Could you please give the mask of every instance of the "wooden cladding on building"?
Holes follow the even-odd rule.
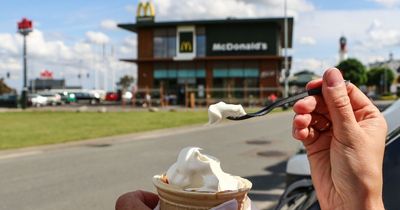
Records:
[[[138,39],[137,37],[138,43],[138,57],[139,59],[144,58],[153,58],[153,29],[149,28],[140,28],[142,29],[138,30]]]

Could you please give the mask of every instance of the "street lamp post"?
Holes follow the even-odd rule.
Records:
[[[287,7],[287,0],[284,0],[284,97],[288,97],[289,93],[289,78],[290,72],[288,62],[288,26]]]
[[[27,90],[28,92],[27,83],[27,54],[26,37],[31,31],[32,33],[32,21],[29,20],[25,18],[24,18],[20,21],[22,22],[18,22],[18,31],[23,37],[23,88],[21,98],[21,106],[24,110],[27,106]]]

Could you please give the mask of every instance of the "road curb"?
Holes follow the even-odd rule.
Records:
[[[221,127],[229,126],[240,123],[247,123],[256,122],[264,119],[264,117],[260,117],[244,121],[237,121],[233,122],[229,121],[225,121],[219,124],[211,126],[204,124],[199,124],[180,127],[162,129],[147,131],[136,133],[118,135],[91,139],[73,141],[64,143],[45,145],[41,145],[29,147],[13,149],[8,149],[0,151],[0,159],[6,159],[6,157],[13,157],[26,156],[23,154],[39,154],[50,151],[69,148],[73,147],[86,146],[105,144],[116,144],[134,141],[137,141],[155,138],[162,136],[165,136],[181,134],[209,129],[217,129]],[[280,115],[289,114],[289,112],[279,112],[266,116],[269,117],[279,117]]]

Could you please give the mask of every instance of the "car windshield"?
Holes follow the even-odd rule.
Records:
[[[400,118],[398,114],[399,112],[400,114],[400,100],[398,100],[396,101],[384,111],[382,112],[387,122],[388,128],[388,133],[390,133],[396,129],[400,124]]]

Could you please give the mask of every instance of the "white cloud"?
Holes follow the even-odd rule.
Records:
[[[124,45],[134,48],[136,48],[137,43],[137,39],[136,35],[132,36],[129,36],[124,39],[123,42]]]
[[[17,35],[7,34],[0,34],[0,52],[7,53],[17,54],[19,50],[18,51],[17,39]]]
[[[110,38],[105,34],[101,32],[88,31],[87,33],[86,31],[86,36],[89,42],[97,44],[107,44],[110,40]]]
[[[164,20],[167,19],[207,19],[216,18],[239,17],[260,17],[283,16],[284,12],[284,1],[280,0],[226,0],[222,1],[208,0],[189,0],[185,1],[167,0],[162,1],[157,1],[155,5],[156,14],[156,18]],[[307,12],[315,10],[313,4],[307,0],[292,0],[288,2],[288,15],[293,16],[297,16],[299,12]],[[131,12],[135,12],[134,8],[130,6],[126,8]]]
[[[315,58],[311,58],[307,59],[295,59],[294,61],[299,68],[297,69],[300,70],[311,70],[313,71],[320,70],[323,64],[323,61]]]
[[[103,20],[100,24],[101,28],[108,30],[113,30],[117,29],[117,22],[113,20],[109,19],[105,20]]]
[[[316,40],[313,37],[309,36],[303,36],[299,38],[299,43],[303,45],[314,45],[316,44]]]
[[[366,59],[367,63],[381,62],[386,60],[388,59],[381,55],[370,55],[372,56],[367,56]]]
[[[393,27],[388,28],[384,28],[382,23],[379,20],[375,19],[372,23],[371,25],[366,32],[367,32],[369,40],[368,39],[366,45],[372,45],[369,47],[381,47],[399,45],[400,43],[400,29],[398,28],[391,28]]]
[[[372,0],[375,2],[388,8],[392,8],[399,5],[400,4],[400,0]]]
[[[122,55],[130,50],[129,54],[125,56],[130,58],[135,56],[134,51],[131,45],[135,45],[136,40],[131,36],[126,39],[121,41],[115,48],[117,56],[111,56],[111,44],[105,44],[105,58],[103,55],[101,46],[83,41],[83,40],[68,44],[62,39],[57,40],[53,38],[50,40],[46,38],[46,34],[39,30],[36,30],[27,37],[28,57],[28,79],[37,78],[41,70],[48,69],[54,72],[55,78],[65,78],[68,85],[83,85],[84,88],[93,88],[95,70],[97,71],[98,87],[103,88],[106,83],[104,77],[108,82],[108,89],[112,88],[111,79],[111,72],[116,72],[116,80],[125,74],[136,75],[136,67],[131,64],[119,61],[120,55]],[[12,77],[5,82],[15,88],[20,89],[22,84],[22,59],[21,55],[22,47],[22,39],[20,35],[8,33],[0,33],[0,77],[4,77],[5,72],[11,72]],[[105,34],[89,31],[86,38],[93,43],[108,43],[109,39]],[[119,46],[128,41],[135,41],[132,44],[121,50]],[[80,81],[77,77],[78,73],[84,75]],[[90,78],[85,78],[88,73]]]
[[[1,59],[0,66],[0,72],[5,72],[18,71],[22,69],[21,60],[17,60],[16,58],[3,58],[5,59]]]

